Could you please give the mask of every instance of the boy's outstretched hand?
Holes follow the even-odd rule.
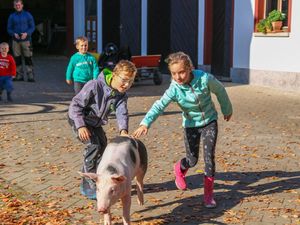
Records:
[[[125,130],[121,130],[120,135],[121,136],[125,136],[129,137],[129,135],[127,131]]]
[[[78,135],[81,141],[88,141],[90,138],[91,134],[87,127],[80,127],[78,130]]]
[[[134,131],[132,135],[134,138],[138,138],[142,135],[146,135],[148,131],[148,128],[146,126],[142,125],[139,127],[139,128]]]

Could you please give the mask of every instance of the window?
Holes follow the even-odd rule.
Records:
[[[89,51],[93,52],[96,51],[97,51],[97,0],[85,0],[85,34],[89,41]]]
[[[290,32],[291,30],[290,23],[291,25],[291,8],[292,0],[256,0],[255,3],[255,25],[262,19],[266,18],[271,11],[276,9],[280,11],[286,15],[285,19],[283,22],[283,30]],[[256,32],[256,27],[255,30]]]

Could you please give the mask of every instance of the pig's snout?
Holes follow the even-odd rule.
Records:
[[[108,208],[102,207],[98,207],[98,212],[105,213],[109,212],[108,211]]]

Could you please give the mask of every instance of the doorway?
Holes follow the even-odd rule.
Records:
[[[140,55],[141,53],[141,0],[122,0],[121,2],[120,13],[120,49],[126,49],[128,46],[132,55]]]
[[[66,0],[32,0],[28,1],[24,1],[24,10],[29,11],[32,15],[34,19],[36,28],[32,36],[32,42],[34,50],[34,53],[49,53],[60,54],[65,53],[66,47]],[[1,0],[0,9],[0,26],[1,40],[8,42],[11,40],[7,32],[7,23],[9,15],[15,11],[13,7],[13,0]]]
[[[119,47],[120,45],[120,0],[105,0],[103,1],[102,10],[102,19],[103,33],[102,31],[103,37],[102,35],[103,43],[103,50],[108,43],[113,43]]]
[[[182,51],[189,55],[193,63],[193,65],[197,65],[198,59],[198,4],[198,0],[191,0],[187,1],[177,0],[172,0],[172,4],[171,27],[171,51],[173,52]]]
[[[170,47],[171,39],[170,27],[171,25],[171,0],[163,0],[165,1],[157,0],[148,1],[148,32],[147,30],[148,38],[148,44],[147,42],[148,50],[148,55],[153,54],[161,54],[162,56],[161,61],[163,62],[170,52],[171,46]],[[165,63],[161,63],[162,67],[162,72],[167,72],[167,67]]]
[[[234,0],[206,0],[206,6],[205,25],[206,23],[205,32],[205,48],[204,57],[205,59],[204,64],[211,64],[211,73],[220,79],[228,80],[230,77],[230,68],[232,67],[233,29],[233,14]]]

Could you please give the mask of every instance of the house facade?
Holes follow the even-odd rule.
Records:
[[[300,47],[299,43],[300,37],[300,1],[293,0],[269,1],[256,0],[246,1],[236,1],[234,5],[234,14],[233,51],[233,62],[231,70],[231,78],[234,82],[255,84],[260,85],[270,86],[287,90],[291,90],[300,91],[300,65],[299,61],[300,53]],[[255,32],[255,26],[254,22],[264,17],[265,12],[259,10],[267,10],[268,7],[271,7],[265,3],[272,3],[275,5],[269,11],[275,7],[286,13],[286,20],[284,26],[283,31],[278,33],[272,33],[263,34]]]
[[[299,43],[300,37],[300,1],[291,0],[162,0],[31,0],[24,0],[25,6],[35,17],[37,24],[43,24],[44,38],[40,45],[49,51],[70,55],[75,52],[74,43],[75,38],[82,35],[88,36],[90,43],[90,51],[102,52],[105,45],[113,41],[118,47],[129,46],[133,55],[162,54],[162,59],[166,58],[169,53],[177,51],[183,51],[190,55],[195,66],[211,73],[222,80],[230,80],[234,82],[269,86],[289,90],[300,91],[300,47]],[[255,26],[260,20],[265,18],[272,9],[277,9],[287,14],[282,30],[276,33],[272,32],[264,34],[257,32]],[[2,0],[0,7],[1,28],[0,26],[1,38],[4,42],[9,40],[6,30],[6,23],[8,15],[13,11],[11,0]]]
[[[133,55],[162,54],[164,59],[170,52],[183,51],[189,54],[197,67],[210,72],[222,80],[230,80],[234,82],[269,86],[289,90],[300,90],[300,64],[298,60],[300,56],[300,46],[298,42],[300,38],[300,10],[300,2],[289,0],[245,0],[241,1],[227,0],[220,1],[208,0],[166,0],[162,1],[158,0],[73,0],[74,18],[74,27],[73,38],[80,35],[88,35],[95,51],[101,52],[106,43],[113,42],[120,46],[129,46]],[[272,9],[282,10],[287,15],[282,32],[276,33],[270,33],[264,34],[256,32],[255,23],[267,16]],[[95,9],[92,13],[89,7]],[[89,30],[92,26],[94,30]]]

